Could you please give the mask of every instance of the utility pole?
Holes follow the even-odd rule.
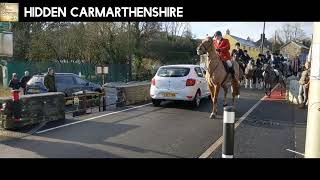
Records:
[[[310,48],[311,56],[311,64],[310,85],[308,103],[308,107],[307,128],[306,135],[305,154],[305,158],[320,158],[320,143],[319,139],[320,135],[320,95],[319,91],[320,87],[320,22],[314,22],[314,27],[312,44]]]
[[[261,45],[261,54],[263,54],[264,44],[265,30],[265,23],[264,21],[263,27],[263,31]]]

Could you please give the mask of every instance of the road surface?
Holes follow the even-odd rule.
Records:
[[[222,135],[222,102],[220,97],[219,104],[219,115],[217,120],[208,119],[211,111],[211,101],[204,99],[199,108],[193,109],[182,103],[166,102],[160,107],[153,107],[150,103],[146,104],[126,107],[88,115],[75,119],[67,119],[63,121],[49,123],[31,135],[20,138],[16,138],[0,141],[0,157],[35,158],[196,158],[200,157],[221,158],[221,144],[218,140]],[[235,139],[235,158],[286,158],[303,157],[295,152],[304,152],[305,121],[306,115],[305,110],[299,110],[283,101],[279,100],[261,100],[264,96],[263,91],[242,89],[240,98],[237,105],[236,119],[243,118],[236,128]]]

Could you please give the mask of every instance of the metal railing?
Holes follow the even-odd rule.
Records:
[[[74,95],[69,97],[65,97],[65,114],[71,114],[72,112],[73,117],[76,116],[83,115],[87,113],[87,110],[91,110],[91,114],[94,108],[98,108],[99,112],[104,111],[106,111],[106,106],[107,108],[106,101],[106,95],[103,91],[102,93],[96,92],[92,92],[88,93],[84,91],[80,94]]]

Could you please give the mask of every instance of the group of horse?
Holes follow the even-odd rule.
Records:
[[[240,62],[239,63],[243,68],[239,71],[243,71],[243,75],[240,79],[240,84],[247,88],[253,89],[255,84],[255,88],[259,90],[264,89],[266,93],[266,95],[270,96],[271,90],[274,85],[278,83],[280,83],[281,86],[285,86],[285,82],[284,82],[287,77],[291,75],[290,73],[289,64],[286,62],[279,62],[276,67],[272,67],[272,65],[268,63],[257,65],[255,64],[253,59],[250,59],[247,65]],[[286,87],[284,87],[280,89],[284,89]]]
[[[288,75],[289,64],[283,63],[279,63],[277,70],[274,70],[271,64],[265,64],[260,67],[255,66],[253,60],[249,61],[244,71],[242,70],[241,66],[238,62],[233,60],[232,63],[235,74],[233,79],[230,73],[228,73],[218,55],[213,44],[213,39],[210,37],[206,37],[197,48],[197,55],[207,55],[207,59],[205,65],[207,70],[205,74],[208,84],[209,89],[211,94],[211,98],[213,103],[212,108],[212,112],[210,115],[210,119],[215,119],[217,115],[218,109],[217,103],[220,89],[222,88],[224,92],[223,106],[228,106],[227,99],[228,88],[231,84],[232,100],[232,105],[233,109],[236,109],[236,98],[240,96],[240,86],[238,85],[245,83],[245,87],[252,87],[254,79],[256,83],[256,87],[260,89],[264,87],[266,95],[271,96],[271,90],[278,82],[281,86],[281,94],[283,88],[285,85],[285,79]]]

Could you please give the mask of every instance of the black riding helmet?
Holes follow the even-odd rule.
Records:
[[[221,31],[216,31],[214,35],[214,37],[218,36],[222,36],[222,35]]]

